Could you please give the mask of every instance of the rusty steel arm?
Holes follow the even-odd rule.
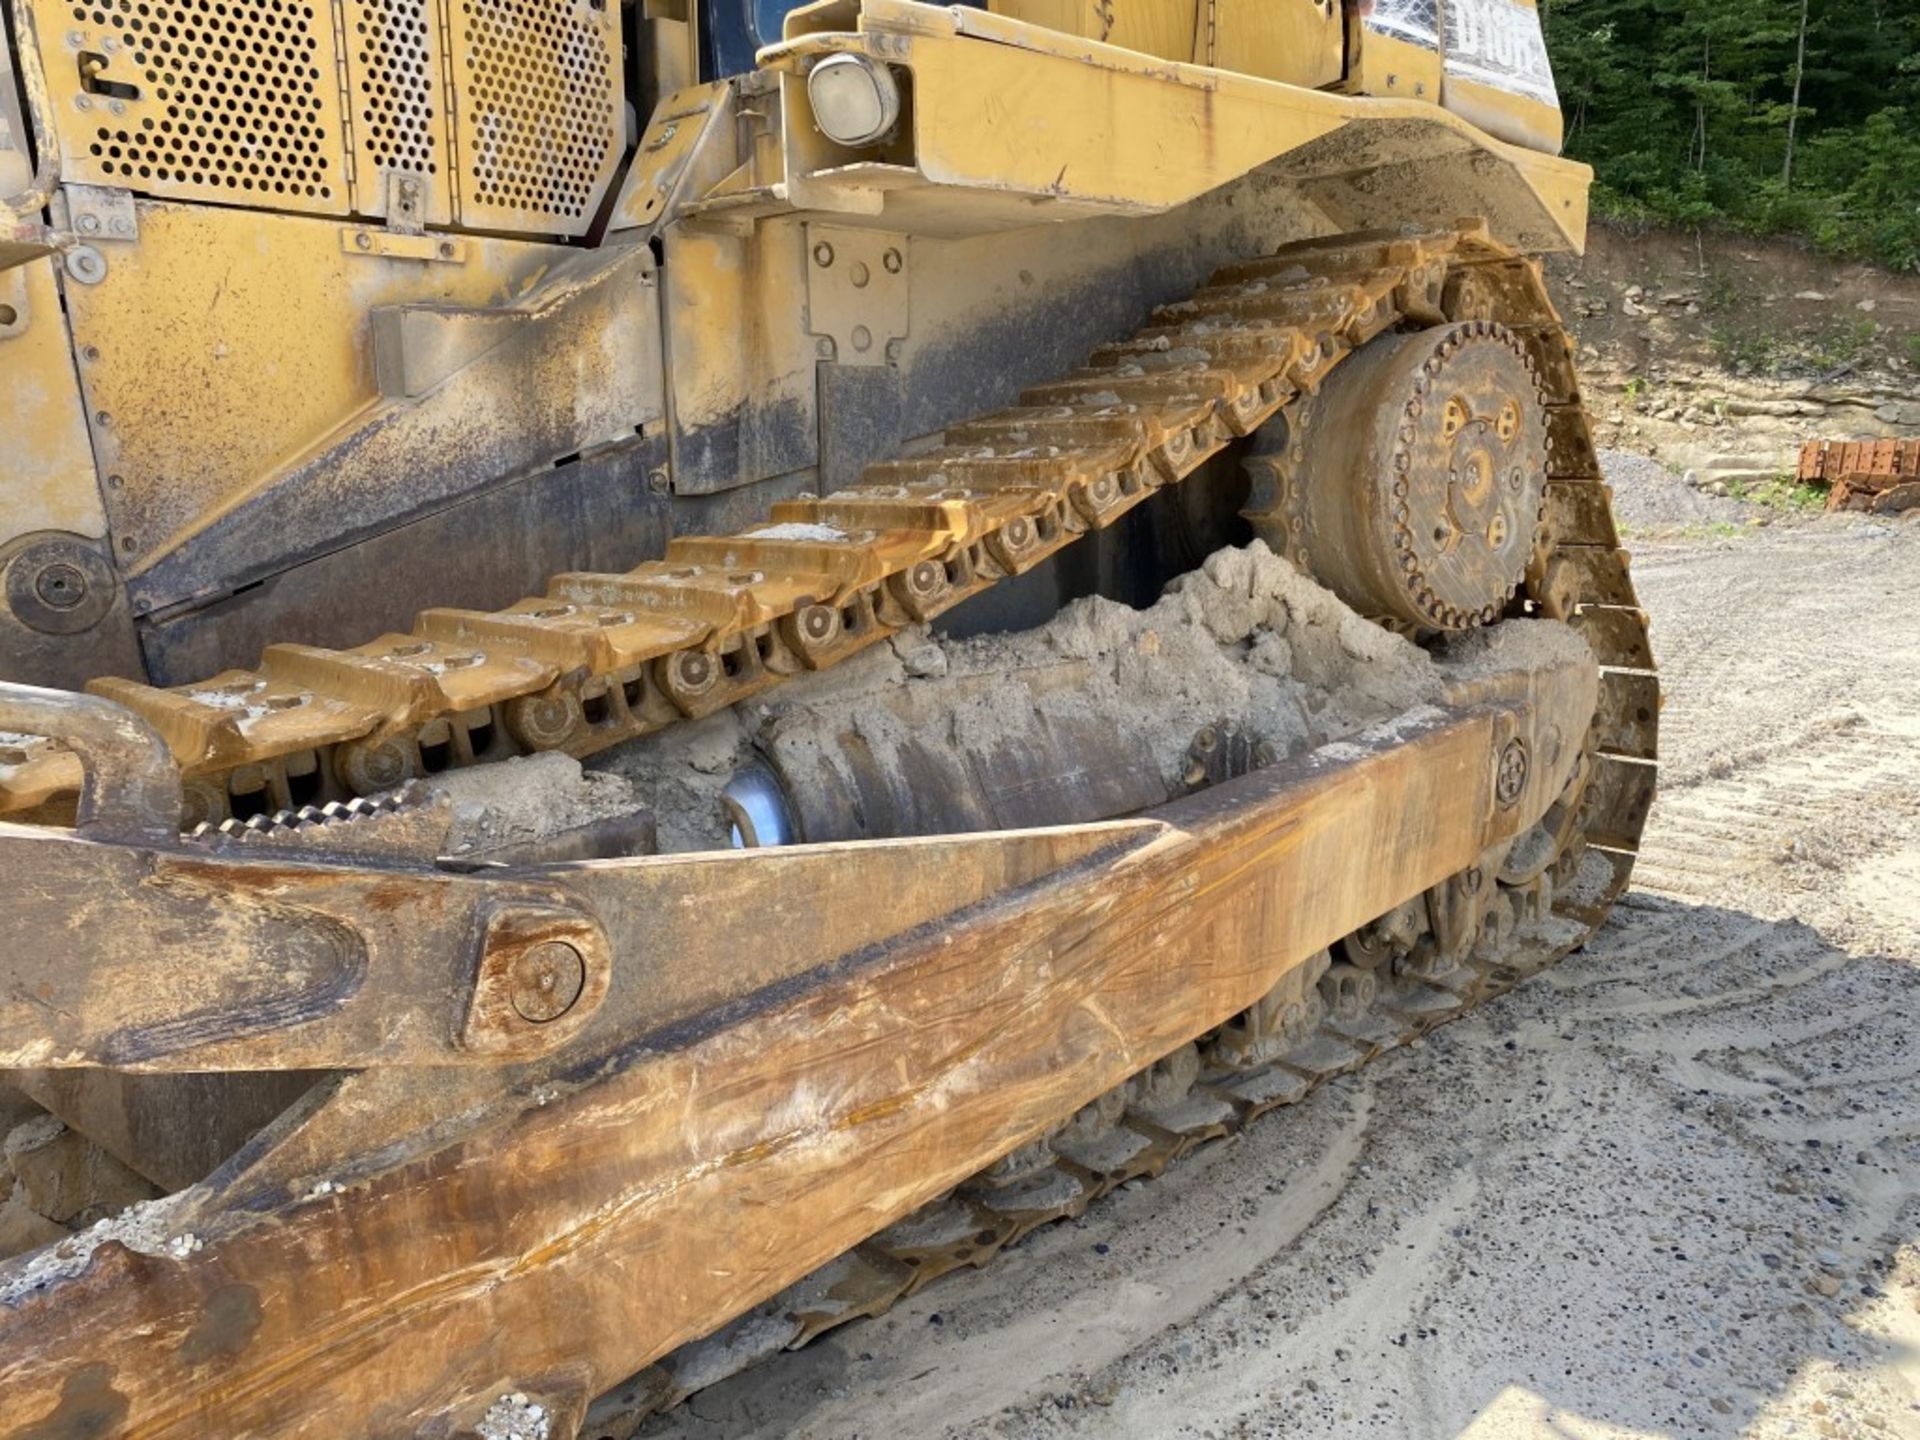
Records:
[[[1329,788],[1365,801],[1325,810],[1352,827],[1354,845],[1424,824],[1376,774],[1400,747],[1448,742],[1483,751],[1490,766],[1516,736],[1544,756],[1543,737],[1582,734],[1592,692],[1560,669],[1535,678],[1514,673],[1455,690],[1460,702],[1352,759],[1346,746],[1298,759],[1150,819],[1030,831],[606,861],[461,875],[416,862],[212,850],[157,833],[179,781],[143,725],[104,702],[8,689],[0,716],[57,730],[87,761],[90,799],[74,834],[0,825],[0,864],[14,891],[0,919],[0,1067],[108,1066],[144,1070],[242,1070],[500,1064],[552,1053],[599,1054],[798,978],[1104,854],[1117,879],[1132,853],[1274,810],[1296,810]],[[1572,754],[1535,766],[1524,797],[1501,805],[1480,779],[1460,824],[1408,848],[1418,868],[1328,919],[1312,950],[1469,863],[1483,849],[1534,822],[1552,800]]]
[[[275,1070],[505,1063],[543,1055],[593,1029],[600,1046],[685,1019],[870,943],[868,906],[813,915],[821,896],[846,885],[851,866],[902,899],[888,920],[903,930],[1027,881],[1098,848],[1151,834],[1155,826],[1125,823],[1015,836],[953,837],[850,846],[625,860],[459,875],[421,864],[282,858],[268,849],[219,853],[191,846],[105,845],[28,827],[0,825],[0,867],[14,889],[0,920],[0,1068],[109,1066],[135,1070]]]
[[[84,1401],[143,1436],[316,1435],[376,1408],[378,1434],[438,1433],[500,1376],[541,1377],[539,1386],[589,1396],[816,1267],[1175,1048],[1242,1011],[1335,938],[1461,869],[1547,812],[1577,761],[1595,695],[1591,666],[1462,687],[1459,705],[1431,709],[1205,791],[1137,822],[937,840],[581,864],[547,878],[605,919],[615,965],[607,1000],[577,1046],[515,1073],[521,1108],[429,1138],[418,1131],[438,1100],[399,1106],[412,1129],[372,1170],[280,1168],[290,1183],[264,1190],[218,1177],[193,1209],[179,1259],[104,1245],[90,1263],[0,1305],[0,1404],[9,1414],[57,1418]],[[230,1311],[247,1317],[208,1367],[202,1346],[172,1342]],[[462,1361],[460,1377],[414,1363],[415,1340]],[[311,1113],[254,1147],[296,1149]],[[887,882],[911,882],[893,915],[869,900]],[[956,908],[955,882],[984,889],[979,902]],[[719,1245],[740,1263],[706,1264]]]
[[[181,775],[166,744],[153,728],[127,708],[94,696],[19,684],[0,684],[0,731],[57,737],[80,758],[83,771],[75,831],[84,840],[169,844],[178,836],[182,798]]]

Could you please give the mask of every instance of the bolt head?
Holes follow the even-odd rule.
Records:
[[[535,1024],[547,1024],[568,1012],[578,1000],[585,986],[586,972],[584,959],[571,944],[558,940],[542,942],[527,948],[514,961],[510,977],[512,1006],[521,1018]]]
[[[1496,798],[1502,806],[1510,806],[1518,801],[1525,789],[1530,767],[1526,744],[1520,738],[1516,737],[1509,740],[1503,748],[1499,759],[1496,777]]]
[[[54,609],[69,610],[84,602],[87,597],[88,587],[84,573],[72,564],[56,563],[45,567],[35,579],[35,590],[42,602]]]

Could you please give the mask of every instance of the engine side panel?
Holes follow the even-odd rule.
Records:
[[[221,13],[170,0],[20,0],[46,69],[63,178],[161,197],[318,214],[384,216],[404,221],[569,236],[585,234],[623,156],[625,86],[618,9],[575,0],[337,0],[299,6],[240,0]]]

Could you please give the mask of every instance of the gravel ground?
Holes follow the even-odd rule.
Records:
[[[1655,534],[1728,525],[1748,525],[1763,517],[1770,522],[1780,513],[1728,496],[1716,496],[1687,485],[1682,476],[1650,456],[1622,450],[1605,450],[1600,453],[1603,471],[1614,492],[1615,521],[1628,533]]]
[[[1514,995],[1066,1223],[1043,1230],[983,1271],[948,1278],[890,1312],[705,1392],[642,1433],[678,1437],[1010,1437],[1527,1436],[1920,1436],[1920,785],[1913,762],[1920,736],[1920,529],[1823,519],[1726,538],[1642,543],[1634,566],[1667,679],[1665,782],[1632,893],[1592,945]],[[1617,461],[1610,467],[1628,522],[1710,499]]]

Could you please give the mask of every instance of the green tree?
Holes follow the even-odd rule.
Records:
[[[1598,210],[1692,225],[1715,223],[1802,234],[1828,250],[1907,268],[1920,266],[1920,23],[1920,0],[1557,0],[1542,12],[1567,122],[1567,151],[1595,165]]]

